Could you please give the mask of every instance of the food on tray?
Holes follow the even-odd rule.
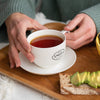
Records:
[[[99,55],[100,55],[100,31],[96,37],[96,47]]]
[[[79,72],[76,72],[75,74],[70,77],[70,80],[73,85],[79,86],[81,84],[81,80],[80,77]]]
[[[100,87],[99,89],[100,85],[100,71],[96,71],[98,72],[91,72],[93,73],[87,72],[83,72],[81,73],[77,72],[72,75],[64,74],[61,73],[59,74],[60,78],[60,86],[61,94],[73,94],[88,95],[100,95]]]

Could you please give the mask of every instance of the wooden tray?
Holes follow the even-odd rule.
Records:
[[[60,94],[59,79],[59,74],[47,76],[43,76],[32,74],[23,70],[24,69],[18,68],[10,69],[9,65],[8,54],[7,55],[8,51],[8,46],[0,50],[0,73],[1,73],[8,76],[13,79],[18,81],[30,87],[40,91],[48,95],[58,99],[61,100],[100,100],[100,95],[97,96],[93,95],[95,96],[91,96],[85,95],[87,96],[75,95],[62,95]],[[91,45],[91,44],[87,46],[85,46],[77,50],[75,50],[75,51],[77,55],[77,60],[76,62],[71,68],[64,72],[62,73],[70,73],[68,74],[72,73],[72,74],[76,72],[77,71],[81,72],[84,71],[88,71],[92,72],[95,71],[100,70],[100,56],[98,56],[97,51],[95,45]]]

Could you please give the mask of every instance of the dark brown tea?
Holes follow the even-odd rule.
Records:
[[[40,36],[32,40],[30,43],[32,46],[43,48],[47,48],[56,46],[62,43],[63,41],[63,39],[59,38],[61,37],[50,35],[46,35],[44,36]]]

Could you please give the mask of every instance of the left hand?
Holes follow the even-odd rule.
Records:
[[[96,27],[94,22],[92,18],[87,15],[87,14],[82,13],[77,15],[76,16],[76,17],[68,23],[66,27],[64,29],[68,31],[71,31],[77,27],[78,27],[75,31],[68,33],[64,34],[66,35],[66,45],[74,49],[76,49],[83,46],[84,45],[88,44],[93,41],[96,34]]]

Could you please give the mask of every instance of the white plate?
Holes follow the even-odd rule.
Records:
[[[21,62],[21,68],[31,73],[37,74],[40,75],[50,75],[59,73],[64,71],[72,67],[72,66],[76,61],[76,52],[75,54],[74,50],[70,49],[72,48],[67,47],[66,54],[64,61],[58,64],[60,65],[56,66],[52,66],[51,68],[48,68],[44,69],[46,68],[41,68],[35,64],[34,63],[30,63],[25,56],[21,53],[19,53],[19,55]]]

